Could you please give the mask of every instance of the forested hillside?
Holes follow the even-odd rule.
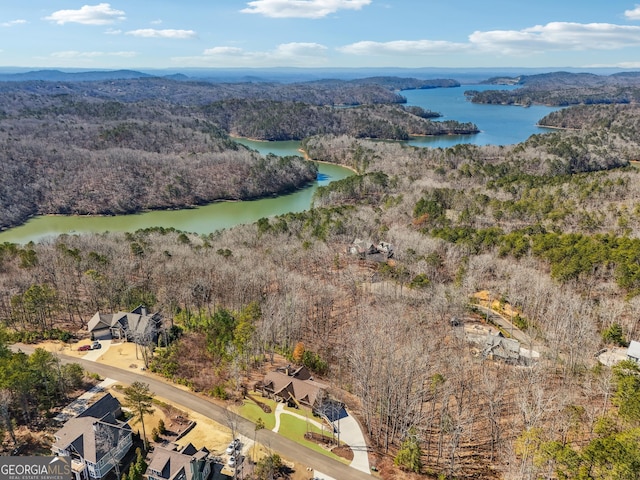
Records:
[[[217,201],[254,198],[297,189],[316,178],[316,166],[298,157],[284,158],[264,157],[230,140],[225,132],[213,124],[189,114],[174,113],[161,107],[133,106],[112,102],[96,104],[77,104],[69,111],[53,108],[30,112],[26,115],[0,120],[0,142],[3,146],[0,156],[0,226],[5,227],[17,224],[34,214],[107,214],[130,213],[148,209],[184,207]]]
[[[577,130],[581,129],[596,130],[596,129],[614,133],[624,142],[637,142],[640,130],[637,120],[640,115],[640,105],[616,104],[612,105],[584,106],[576,106],[556,111],[539,120],[538,125],[544,126]]]
[[[407,140],[412,135],[437,135],[478,133],[478,128],[474,124],[451,121],[433,122],[428,119],[438,117],[437,113],[425,111],[418,107],[408,108],[392,105],[366,105],[348,108],[338,108],[326,106],[317,106],[300,103],[266,101],[262,100],[228,100],[207,105],[202,108],[207,118],[235,136],[254,138],[265,140],[300,140],[313,135],[329,133],[339,135],[344,134],[359,138],[375,138],[395,140]]]
[[[403,88],[426,88],[429,82],[416,80],[394,81],[383,78],[380,83],[373,81],[366,82],[333,80],[287,84],[259,82],[231,83],[213,83],[201,81],[178,81],[166,78],[145,78],[117,79],[106,81],[64,82],[35,81],[15,82],[0,82],[0,94],[21,95],[25,93],[48,96],[67,95],[132,102],[147,100],[160,100],[183,105],[195,105],[230,99],[265,99],[279,101],[303,102],[316,105],[354,105],[378,103],[404,103],[404,98],[393,90]],[[457,82],[451,82],[446,86],[455,86]]]
[[[473,103],[501,104],[506,105],[523,105],[540,104],[558,106],[564,106],[580,104],[596,104],[637,103],[640,99],[640,76],[635,72],[624,72],[606,76],[584,73],[556,72],[552,73],[517,77],[511,83],[505,78],[498,78],[487,83],[509,83],[522,86],[514,90],[493,90],[483,91],[469,90],[467,94]]]

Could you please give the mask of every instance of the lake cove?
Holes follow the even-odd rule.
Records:
[[[468,143],[476,145],[508,145],[523,142],[533,134],[546,133],[551,130],[536,125],[539,120],[548,114],[561,108],[533,105],[529,107],[497,105],[475,104],[466,99],[464,92],[470,90],[513,90],[517,86],[479,85],[463,85],[459,87],[401,91],[400,94],[407,98],[407,105],[419,106],[439,113],[443,116],[434,120],[455,120],[461,122],[472,122],[478,126],[480,133],[472,135],[455,135],[432,137],[415,137],[405,143],[413,146],[422,147],[443,148],[450,147],[463,143]]]
[[[134,231],[144,228],[157,227],[173,228],[183,231],[204,234],[246,223],[252,223],[261,218],[309,209],[317,187],[353,175],[352,170],[332,164],[318,163],[319,170],[317,180],[310,186],[290,194],[257,200],[233,202],[220,202],[201,207],[177,210],[144,212],[139,214],[114,216],[41,216],[33,218],[23,225],[0,232],[0,243],[9,242],[22,244],[39,241],[62,234]],[[481,129],[481,133],[473,135],[434,137],[416,137],[405,143],[420,147],[450,147],[461,143],[506,145],[524,141],[532,134],[550,131],[536,126],[538,119],[559,108],[536,106],[528,107],[474,104],[466,100],[464,94],[466,90],[506,89],[515,87],[499,86],[468,85],[460,87],[402,91],[409,105],[415,105],[441,113],[441,120],[453,119],[463,122],[473,122]],[[299,141],[270,142],[236,139],[235,140],[258,151],[264,155],[271,153],[281,156],[301,154]]]

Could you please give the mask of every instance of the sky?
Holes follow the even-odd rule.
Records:
[[[640,69],[640,3],[615,0],[539,0],[532,2],[497,0],[234,0],[112,0],[91,2],[70,0],[2,0],[0,11],[0,67],[58,68],[139,69],[306,67],[323,68],[360,67],[441,68],[500,67],[575,68],[618,67],[629,70]]]

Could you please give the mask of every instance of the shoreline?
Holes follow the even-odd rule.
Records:
[[[334,165],[342,167],[354,172],[354,174],[358,175],[358,173],[355,168],[342,164],[331,162],[312,159],[309,155],[307,151],[301,148],[297,150],[302,153],[303,158],[308,161],[330,165]]]
[[[166,212],[186,210],[191,210],[216,204],[225,203],[234,203],[256,201],[264,199],[275,198],[293,193],[307,187],[315,181],[309,181],[303,185],[292,190],[288,190],[267,195],[242,199],[217,199],[200,204],[191,204],[166,208],[161,207],[155,208],[146,208],[130,212],[115,213],[111,214],[105,213],[77,213],[73,214],[53,213],[38,213],[29,215],[24,222],[13,225],[0,227],[0,233],[6,232],[12,229],[24,226],[31,220],[43,217],[80,218],[109,218],[142,215],[154,212]]]
[[[333,165],[345,168],[353,172],[357,175],[358,173],[356,169],[350,166],[338,163],[331,162],[319,160],[314,159],[310,157],[307,151],[301,148],[299,148],[296,150],[302,154],[302,158],[308,161],[330,165]],[[271,142],[270,140],[266,140],[256,139],[248,137],[243,137],[235,135],[228,135],[232,139],[237,139],[246,140],[254,142],[267,143]],[[283,141],[301,142],[297,140],[285,140]]]
[[[567,131],[579,131],[582,129],[578,128],[564,127],[542,125],[536,122],[536,126],[540,128],[546,128],[554,130]]]
[[[410,138],[411,137],[430,138],[441,137],[460,136],[467,135],[476,135],[482,133],[481,129],[476,130],[478,131],[463,133],[457,133],[435,134],[410,134]],[[398,140],[402,142],[406,140]]]

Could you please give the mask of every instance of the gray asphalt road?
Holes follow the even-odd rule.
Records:
[[[131,383],[139,381],[149,384],[151,390],[155,395],[204,415],[223,425],[229,426],[232,422],[239,433],[250,438],[254,438],[254,424],[247,420],[234,414],[223,407],[193,393],[187,392],[160,380],[122,369],[90,361],[74,358],[59,354],[60,359],[65,363],[78,363],[87,371],[125,383]],[[360,480],[372,478],[369,474],[359,471],[268,430],[260,430],[257,434],[257,441],[286,458],[303,463],[334,478],[342,480]],[[35,346],[17,344],[11,347],[15,350],[20,349],[24,352],[30,354],[35,350]]]

